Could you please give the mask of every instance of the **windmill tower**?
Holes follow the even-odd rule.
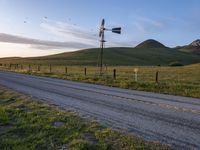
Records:
[[[100,75],[104,74],[103,73],[103,52],[104,52],[103,50],[105,46],[105,41],[106,43],[105,38],[105,31],[110,31],[114,33],[121,34],[121,27],[114,28],[110,29],[105,28],[105,19],[103,19],[101,23],[99,34],[100,40],[100,51],[101,49],[100,54],[100,60],[99,64],[100,70]]]

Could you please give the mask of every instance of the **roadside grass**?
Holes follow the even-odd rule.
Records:
[[[116,66],[104,67],[104,72],[105,72],[103,76],[99,76],[99,71],[97,67],[71,66],[67,66],[67,73],[66,70],[66,66],[51,66],[51,73],[49,66],[41,65],[40,67],[40,71],[38,71],[38,65],[31,65],[31,71],[29,71],[28,65],[24,65],[22,70],[19,66],[18,69],[11,68],[11,71],[49,77],[58,78],[68,80],[78,81],[82,82],[91,83],[123,88],[130,89],[145,91],[149,91],[159,93],[177,95],[191,97],[200,98],[200,64],[194,64],[196,65],[191,65],[179,67],[164,67],[154,66],[150,67],[138,66]],[[138,67],[138,79],[136,83],[134,74],[135,76],[134,69]],[[157,70],[159,73],[158,79],[159,81],[157,84],[155,81],[155,77]],[[113,79],[113,69],[116,69],[116,79]],[[85,76],[84,68],[87,68],[87,72]],[[4,67],[0,68],[4,70],[9,70]]]
[[[30,150],[35,149],[39,150],[50,149],[58,149],[62,150],[66,149],[75,150],[141,150],[161,150],[159,149],[166,150],[171,149],[169,146],[163,145],[157,142],[152,142],[146,141],[141,138],[131,135],[127,135],[124,131],[124,133],[108,128],[103,127],[94,121],[79,117],[76,113],[68,111],[61,110],[55,106],[49,104],[45,104],[37,100],[10,90],[0,86],[0,149],[5,150]]]

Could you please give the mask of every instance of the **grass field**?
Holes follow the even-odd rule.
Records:
[[[30,150],[35,149],[39,150],[50,149],[55,149],[86,150],[150,150],[154,150],[158,149],[167,150],[172,148],[165,145],[162,145],[157,142],[147,142],[140,138],[130,135],[126,135],[117,131],[107,128],[101,126],[94,121],[88,120],[81,118],[76,114],[72,112],[68,112],[59,110],[56,106],[45,104],[27,96],[16,93],[3,87],[0,87],[0,150]]]
[[[30,70],[28,65],[19,66],[16,70],[13,65],[11,69],[8,67],[1,67],[1,69],[14,71],[18,72],[51,77],[64,79],[85,82],[105,85],[130,89],[149,91],[161,93],[193,97],[200,98],[200,64],[194,64],[196,65],[191,65],[180,67],[154,67],[134,66],[104,67],[104,72],[105,72],[103,76],[99,76],[99,70],[95,67],[87,67],[86,77],[85,74],[85,67],[75,66],[67,66],[67,73],[66,70],[66,66],[51,66],[51,73],[50,71],[50,67],[44,65],[40,67],[38,72],[38,65],[31,65]],[[136,83],[134,69],[138,67],[138,79]],[[158,77],[159,81],[157,84],[155,81],[156,71],[160,72]],[[113,78],[113,69],[116,69],[116,79]]]

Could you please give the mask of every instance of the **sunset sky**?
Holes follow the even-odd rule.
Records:
[[[102,18],[105,18],[107,28],[122,26],[122,35],[110,33],[106,33],[106,46],[121,46],[132,47],[147,39],[155,39],[170,47],[188,44],[195,40],[200,38],[200,0],[116,0],[36,0],[0,0],[0,57],[23,56],[39,56],[52,54],[82,49],[86,48],[99,47],[98,29]]]

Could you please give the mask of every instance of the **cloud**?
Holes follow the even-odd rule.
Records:
[[[135,27],[140,31],[144,33],[147,33],[153,31],[157,31],[163,29],[165,25],[164,24],[163,22],[148,18],[139,16],[137,16],[133,24],[134,24]]]
[[[87,29],[82,27],[80,27],[74,24],[63,23],[63,22],[48,21],[41,24],[41,27],[49,33],[54,35],[55,36],[59,37],[68,41],[82,41],[80,42],[85,43],[91,45],[96,46],[98,42],[98,37],[96,33],[96,32]]]
[[[164,26],[163,23],[160,22],[152,19],[143,17],[139,17],[138,20],[141,22],[152,25],[152,26],[159,27],[160,28]]]
[[[43,49],[45,50],[50,49],[66,49],[64,48],[77,49],[93,47],[93,45],[87,44],[85,44],[81,42],[70,42],[72,41],[66,42],[50,41],[46,40],[42,40],[29,38],[15,35],[8,34],[2,33],[0,33],[0,42],[11,43],[20,44],[24,44],[29,45],[34,48]]]

